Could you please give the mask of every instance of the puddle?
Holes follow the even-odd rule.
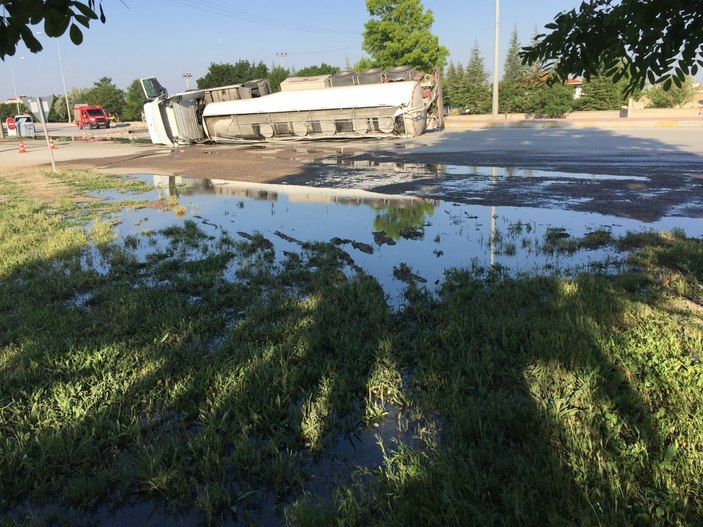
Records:
[[[291,180],[296,184],[315,187],[354,188],[387,194],[424,196],[449,201],[487,205],[569,209],[637,219],[648,223],[677,213],[673,210],[686,205],[686,210],[693,216],[703,217],[703,184],[695,173],[676,171],[660,167],[641,167],[634,162],[617,167],[616,174],[593,173],[478,165],[471,166],[435,164],[380,162],[371,160],[340,158],[321,162],[319,171],[311,175],[301,174]]]
[[[154,208],[124,209],[116,229],[121,237],[130,240],[137,257],[144,258],[167,243],[157,233],[162,229],[191,220],[214,238],[225,232],[235,241],[257,232],[273,244],[279,262],[285,252],[300,251],[300,242],[331,241],[351,255],[350,267],[357,266],[378,279],[393,306],[400,304],[407,281],[414,281],[431,289],[442,280],[446,269],[457,267],[487,268],[498,265],[514,274],[523,272],[538,273],[568,272],[586,267],[612,265],[623,256],[610,246],[587,250],[563,244],[556,249],[545,240],[550,229],[563,228],[561,239],[575,239],[595,231],[606,231],[617,237],[629,231],[684,229],[689,236],[703,236],[703,222],[695,218],[666,216],[650,222],[564,208],[492,206],[403,195],[388,195],[350,188],[316,188],[287,185],[259,185],[229,181],[182,177],[139,175],[133,176],[156,186],[154,191],[126,196],[131,199],[177,200],[178,212]],[[547,178],[538,171],[530,171],[535,179]],[[104,198],[117,196],[97,193]],[[190,256],[197,256],[199,249],[195,249]],[[386,182],[394,176],[387,173]]]

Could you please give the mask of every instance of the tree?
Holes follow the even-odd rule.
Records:
[[[52,95],[52,102],[47,116],[46,117],[48,122],[57,122],[61,121],[60,115],[64,117],[62,122],[66,122],[67,118],[66,107],[66,102],[65,98],[56,95]]]
[[[525,103],[525,111],[534,117],[541,118],[564,118],[574,107],[574,101],[572,88],[562,83],[549,82],[545,75],[542,72],[536,71],[531,80],[532,87]]]
[[[211,63],[206,75],[196,80],[199,89],[206,89],[243,83],[255,79],[263,79],[267,77],[268,69],[262,61],[257,64],[253,64],[246,60],[241,60],[234,64],[226,63]]]
[[[456,66],[450,62],[445,78],[443,80],[443,96],[447,107],[463,109],[466,107],[466,102],[467,98],[466,89],[467,88],[464,67],[460,62]]]
[[[703,62],[698,53],[703,39],[703,9],[699,0],[622,0],[618,2],[611,0],[582,1],[578,9],[558,13],[553,22],[545,27],[551,32],[538,35],[535,43],[523,49],[521,56],[526,63],[538,63],[553,69],[556,75],[554,79],[565,79],[570,73],[588,79],[602,71],[616,81],[624,77],[628,78],[628,91],[644,87],[647,80],[652,84],[663,81],[665,90],[673,83],[680,87],[688,75],[695,75]],[[624,61],[624,69],[618,66]]]
[[[424,11],[420,0],[366,0],[366,6],[372,18],[365,25],[362,47],[370,56],[375,66],[387,68],[403,65],[409,65],[428,73],[436,66],[442,68],[446,65],[448,50],[439,44],[438,37],[432,34],[430,30],[434,20],[431,10]]]
[[[649,100],[648,108],[668,108],[681,107],[690,102],[694,92],[693,85],[693,81],[691,77],[687,77],[680,87],[672,85],[667,91],[661,84],[649,88],[644,93]]]
[[[517,30],[515,27],[511,34],[511,38],[504,65],[504,71],[503,78],[500,83],[499,98],[499,107],[501,112],[507,113],[524,111],[525,100],[527,96],[527,79],[530,73],[529,67],[525,66],[522,62],[519,55],[520,45]]]
[[[471,56],[462,79],[459,85],[461,106],[469,113],[474,114],[480,114],[489,112],[491,108],[491,89],[488,81],[489,75],[485,67],[484,61],[477,41],[471,51]]]
[[[67,122],[69,114],[68,115],[66,108],[66,102],[64,96],[55,97],[51,108],[49,120],[54,120],[58,122]],[[86,88],[74,88],[67,93],[69,101],[69,112],[73,114],[73,105],[81,103],[87,103],[87,95],[90,90]]]
[[[281,82],[285,80],[289,76],[289,72],[286,68],[279,66],[272,68],[268,73],[266,77],[272,92],[280,91],[280,86]]]
[[[451,60],[442,80],[442,86],[444,102],[446,107],[453,107],[457,105],[454,102],[454,95],[458,82],[459,77],[458,76],[457,68]],[[461,68],[461,63],[457,66]],[[463,73],[463,67],[462,69],[462,75]]]
[[[312,76],[325,75],[329,74],[333,75],[339,72],[340,68],[326,64],[327,63],[322,63],[318,66],[309,66],[301,69],[295,72],[295,76]]]
[[[141,83],[139,79],[135,79],[126,90],[126,101],[121,118],[126,121],[140,121],[142,117],[144,103],[146,99]]]
[[[606,75],[594,75],[582,85],[582,95],[578,102],[580,110],[611,110],[620,108],[627,98],[626,92],[627,82],[625,79],[621,79],[616,82],[610,77]]]
[[[116,87],[111,78],[107,77],[103,77],[93,84],[95,85],[85,93],[86,103],[91,104],[100,105],[110,114],[121,116],[125,106],[126,100],[124,91]]]
[[[0,4],[4,9],[0,21],[0,59],[4,60],[6,56],[14,56],[17,45],[21,39],[31,52],[36,53],[44,48],[34,35],[32,27],[44,20],[43,32],[49,37],[58,37],[62,35],[68,30],[71,41],[78,46],[83,40],[83,34],[80,26],[88,28],[91,20],[99,19],[104,23],[105,17],[100,0],[97,1],[99,16],[96,12],[96,0],[3,0]]]
[[[13,103],[0,103],[0,121],[5,121],[9,117],[13,117],[18,114],[17,108],[17,104]],[[28,111],[26,107],[23,102],[19,102],[19,115],[27,111]]]

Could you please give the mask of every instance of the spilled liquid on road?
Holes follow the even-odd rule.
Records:
[[[701,220],[684,216],[663,217],[651,222],[572,209],[576,201],[544,205],[537,207],[515,206],[492,206],[413,196],[384,194],[357,189],[369,185],[370,178],[364,177],[365,186],[350,176],[344,181],[358,188],[325,188],[304,186],[251,184],[220,180],[181,177],[134,175],[156,186],[155,191],[133,198],[177,202],[177,207],[164,210],[146,208],[122,210],[121,224],[116,227],[121,237],[146,235],[149,243],[139,243],[134,249],[141,258],[160,247],[159,230],[191,220],[205,233],[215,235],[226,233],[235,241],[259,233],[272,243],[280,262],[285,252],[299,251],[303,242],[325,241],[335,244],[349,255],[349,271],[360,269],[376,278],[384,289],[392,305],[401,304],[404,290],[410,282],[432,290],[442,281],[445,271],[450,268],[499,269],[509,273],[572,273],[587,269],[616,270],[624,255],[608,244],[584,245],[576,241],[594,232],[618,237],[630,231],[683,229],[689,236],[702,236]],[[443,182],[450,197],[458,185],[484,185],[496,170],[476,168],[477,177],[451,178]],[[425,179],[435,166],[418,165],[412,170],[404,166],[404,178],[409,172]],[[615,179],[638,183],[638,178],[619,176],[592,176],[602,180]],[[528,177],[544,182],[553,174],[531,171]],[[385,170],[384,185],[398,180]],[[589,176],[568,174],[570,180],[579,181]],[[457,173],[457,168],[443,168],[444,173]]]

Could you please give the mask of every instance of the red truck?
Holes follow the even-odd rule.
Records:
[[[97,105],[78,104],[74,106],[74,121],[77,126],[82,129],[86,127],[90,129],[103,127],[110,128],[110,119],[108,114],[101,106]]]

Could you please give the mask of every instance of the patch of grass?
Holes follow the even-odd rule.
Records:
[[[47,172],[44,174],[48,177],[60,180],[65,184],[77,190],[82,192],[106,190],[116,190],[124,192],[145,192],[154,189],[154,186],[135,179],[131,179],[118,175],[102,173],[86,170],[69,169],[56,172]]]
[[[592,231],[583,236],[579,241],[579,247],[587,249],[596,249],[613,243],[613,239],[611,231],[602,229]]]
[[[260,523],[272,506],[274,518],[292,524],[473,525],[477,524],[696,525],[703,519],[703,414],[699,403],[703,382],[701,291],[703,280],[703,244],[677,233],[626,237],[618,247],[639,246],[627,273],[513,278],[499,268],[449,271],[437,297],[414,285],[407,289],[408,306],[392,313],[380,285],[355,266],[346,252],[328,243],[308,243],[282,257],[260,233],[211,236],[190,220],[146,235],[115,239],[112,218],[98,207],[51,207],[34,201],[0,178],[0,439],[0,523],[22,523],[27,506],[34,522],[96,523],[95,506],[117,506],[131,500],[164,501],[197,512],[202,523]],[[352,453],[339,453],[339,438],[367,436],[372,428],[377,441],[358,440]],[[556,229],[549,239],[556,249],[565,240],[578,244]],[[508,228],[510,236],[523,236],[528,227]],[[586,243],[606,243],[601,233]]]

